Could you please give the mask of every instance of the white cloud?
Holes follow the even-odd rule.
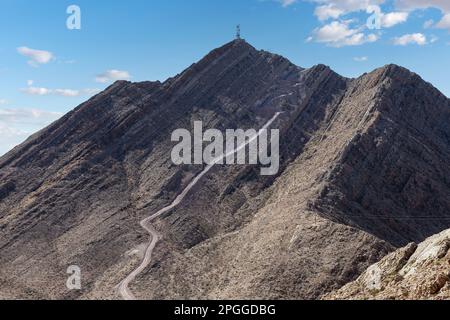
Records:
[[[26,108],[18,109],[6,109],[0,108],[0,156],[25,140],[28,136],[41,129],[61,117],[64,114],[57,112],[52,112],[36,109],[30,109]]]
[[[271,0],[279,3],[284,7],[287,7],[297,2],[297,0]],[[259,0],[262,1],[266,1],[264,0]]]
[[[27,57],[31,59],[27,62],[32,66],[36,66],[40,64],[46,64],[50,62],[50,61],[54,59],[54,55],[50,52],[48,51],[32,49],[24,46],[22,47],[17,48],[17,52],[22,55]]]
[[[101,89],[88,88],[86,89],[79,90],[67,89],[57,89],[51,90],[51,94],[52,93],[56,95],[68,97],[74,97],[78,96],[85,95],[91,96],[101,92]]]
[[[48,95],[52,92],[49,89],[41,87],[31,87],[30,85],[30,87],[22,89],[20,90],[23,92],[30,95],[38,95],[42,96],[44,95]]]
[[[4,105],[8,103],[9,102],[5,99],[0,99],[0,105]]]
[[[424,26],[423,24],[424,29],[428,29],[432,27],[434,25],[434,21],[433,19],[429,19],[431,20],[427,20],[424,24]]]
[[[56,89],[51,92],[57,95],[69,97],[75,97],[80,95],[80,91],[79,90],[65,89]]]
[[[389,28],[401,23],[403,23],[407,21],[409,14],[410,13],[404,12],[392,12],[385,14],[381,14],[381,26],[385,28]]]
[[[313,38],[316,42],[323,43],[333,47],[353,46],[360,45],[370,42],[374,42],[378,40],[378,36],[374,34],[365,35],[360,29],[353,29],[349,27],[349,21],[339,22],[341,21],[334,21],[314,30],[313,34]]]
[[[323,21],[328,19],[331,18],[336,19],[340,17],[340,16],[344,14],[344,11],[335,6],[331,4],[327,5],[324,5],[316,7],[315,11],[315,15],[317,16],[319,20]]]
[[[444,16],[441,21],[436,24],[436,27],[442,29],[447,29],[450,33],[450,13],[449,13],[445,15]]]
[[[431,35],[430,42],[430,43],[434,43],[438,41],[440,39],[435,35]]]
[[[394,38],[393,41],[395,45],[405,46],[409,44],[415,44],[423,46],[423,45],[427,44],[427,40],[426,36],[420,33],[415,33],[413,34],[407,34],[400,37]]]
[[[32,108],[19,108],[15,109],[9,108],[11,109],[0,109],[0,121],[6,121],[14,123],[21,123],[23,124],[32,121],[39,123],[39,124],[48,122],[49,120],[53,120],[59,118],[63,114],[59,112],[51,112],[43,110]]]
[[[436,24],[436,27],[442,29],[446,29],[450,32],[450,0],[396,0],[396,6],[399,8],[412,11],[417,9],[436,8],[440,10],[444,15],[442,19]],[[426,25],[428,27],[432,27],[427,20]]]
[[[9,126],[5,123],[0,120],[0,156],[4,154],[25,140],[30,134],[28,132]]]
[[[325,21],[331,18],[333,19],[337,19],[344,15],[354,12],[367,11],[371,8],[377,8],[380,13],[381,23],[381,27],[388,28],[407,21],[409,14],[408,12],[396,12],[382,13],[380,6],[386,0],[312,0],[319,4],[315,10],[315,14],[320,21]]]
[[[91,88],[79,90],[69,89],[51,89],[40,87],[30,87],[24,88],[20,90],[25,94],[43,96],[50,95],[54,95],[66,97],[77,97],[82,95],[86,95],[91,96],[100,92],[102,90],[98,89],[93,89]]]
[[[321,20],[326,20],[330,18],[336,19],[343,15],[353,12],[360,11],[366,11],[369,6],[374,5],[379,5],[385,2],[385,0],[311,0],[319,4],[315,11],[316,16]]]
[[[439,9],[443,12],[450,12],[450,1],[448,0],[396,0],[396,6],[401,9],[404,10],[408,10],[412,11],[418,9],[424,9],[432,7]]]
[[[128,71],[114,70],[108,70],[103,73],[96,76],[95,80],[99,83],[106,83],[119,80],[129,80],[131,77]]]
[[[367,56],[364,56],[360,57],[354,57],[353,60],[357,62],[364,62],[368,61],[368,57]]]
[[[27,80],[27,84],[28,86],[32,86],[34,82],[33,80]]]
[[[382,33],[367,33],[369,26],[365,23],[366,19],[357,26],[354,25],[359,22],[357,19],[349,20],[343,20],[343,16],[356,12],[363,12],[371,15],[375,13],[379,15],[380,19],[380,27],[385,28],[390,28],[408,20],[409,15],[409,11],[396,11],[383,13],[380,7],[387,0],[303,0],[306,1],[311,1],[317,4],[315,14],[320,21],[326,21],[332,18],[334,20],[314,30],[313,35],[305,41],[309,42],[313,40],[320,43],[325,43],[329,46],[337,47],[348,46],[355,46],[367,43],[378,41]]]

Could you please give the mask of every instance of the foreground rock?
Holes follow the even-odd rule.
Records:
[[[324,299],[438,299],[450,299],[450,230],[446,230],[440,234],[430,237],[419,245],[411,244],[390,254],[379,262],[373,265],[355,281],[348,284],[339,290],[330,294],[324,296]]]

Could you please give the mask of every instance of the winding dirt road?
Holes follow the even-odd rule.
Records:
[[[140,266],[127,276],[118,286],[119,293],[124,300],[136,300],[136,298],[130,290],[129,285],[151,262],[153,250],[162,236],[152,227],[151,222],[160,216],[178,206],[183,200],[189,192],[200,180],[207,173],[218,163],[223,159],[241,150],[261,135],[262,131],[268,128],[278,117],[283,112],[277,112],[260,130],[257,135],[255,135],[243,144],[227,154],[215,158],[210,165],[206,166],[204,170],[197,175],[176,198],[170,205],[163,208],[155,213],[144,219],[140,223],[141,227],[143,228],[150,234],[151,240],[146,249],[144,258]]]

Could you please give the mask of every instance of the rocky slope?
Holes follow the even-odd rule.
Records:
[[[426,240],[419,245],[412,243],[405,247],[396,251],[384,258],[379,262],[373,265],[366,271],[355,281],[345,286],[339,290],[325,296],[324,299],[422,299],[427,299],[446,300],[450,299],[450,230],[446,230],[441,233],[431,237]]]
[[[355,279],[370,265],[395,249],[412,241],[417,242],[450,227],[450,100],[418,76],[401,67],[389,65],[355,79],[343,78],[322,64],[306,70],[296,66],[283,57],[255,49],[243,40],[237,40],[217,49],[179,75],[164,82],[133,83],[121,81],[89,100],[0,159],[0,297],[51,298],[118,298],[116,285],[139,264],[148,239],[138,222],[171,202],[203,166],[174,166],[170,160],[172,130],[192,127],[194,121],[202,120],[206,128],[259,128],[278,111],[284,112],[272,126],[281,130],[281,170],[276,177],[262,177],[257,166],[216,166],[177,208],[159,218],[153,225],[163,236],[154,253],[153,263],[130,287],[139,298],[298,298],[315,299]],[[81,291],[68,291],[65,285],[68,265],[79,265],[82,270],[83,287]]]

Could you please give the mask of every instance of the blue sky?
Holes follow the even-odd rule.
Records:
[[[299,66],[309,67],[319,63],[325,64],[344,76],[355,77],[389,63],[395,63],[410,68],[450,97],[450,0],[170,0],[94,0],[42,0],[38,1],[20,0],[2,0],[0,7],[0,154],[4,153],[33,133],[50,123],[117,79],[128,79],[134,81],[163,80],[180,72],[213,49],[233,39],[236,25],[241,24],[242,36],[255,47],[283,55]],[[77,5],[81,10],[81,30],[70,30],[66,27],[67,9],[71,5]],[[377,24],[367,25],[367,20],[374,12]]]

